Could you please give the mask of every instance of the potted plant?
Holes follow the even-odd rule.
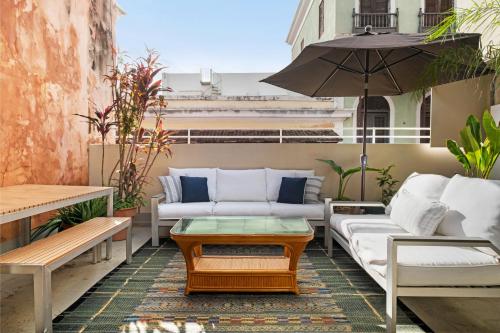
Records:
[[[325,163],[339,176],[339,180],[337,190],[337,194],[334,200],[337,201],[351,201],[353,200],[345,195],[348,183],[353,175],[361,172],[361,167],[356,167],[345,169],[332,160],[316,159],[319,161]],[[359,209],[355,207],[347,207],[336,207],[336,210],[342,213],[351,214],[358,212]],[[366,171],[379,171],[379,169],[371,168],[367,168]]]
[[[390,172],[394,165],[389,165],[388,167],[380,169],[378,172],[378,175],[376,179],[377,183],[381,190],[381,202],[387,206],[397,191],[395,187],[399,180],[394,179]]]
[[[462,147],[455,140],[447,140],[447,148],[456,158],[462,165],[467,176],[477,177],[481,178],[488,179],[495,164],[500,155],[500,126],[498,126],[489,111],[484,111],[482,119],[482,126],[478,119],[472,115],[467,118],[466,127],[460,131]]]
[[[31,234],[31,241],[48,236],[55,231],[61,231],[78,224],[89,220],[96,217],[106,216],[107,212],[107,203],[105,198],[99,198],[88,201],[79,203],[71,206],[58,209],[56,216],[50,219],[44,224],[34,228]]]
[[[128,64],[114,65],[106,79],[110,84],[112,89],[113,103],[102,113],[96,113],[95,117],[84,116],[90,124],[94,126],[101,135],[103,150],[101,169],[101,176],[104,180],[104,142],[112,127],[116,127],[116,143],[118,144],[119,156],[108,177],[107,184],[116,188],[114,199],[114,216],[134,217],[137,213],[139,208],[144,205],[143,188],[147,181],[149,173],[156,160],[161,154],[171,157],[171,143],[170,136],[172,132],[163,129],[163,122],[161,118],[161,110],[167,106],[166,100],[159,94],[161,86],[161,80],[155,80],[157,76],[163,68],[157,65],[158,55],[150,51],[147,56]],[[155,119],[154,127],[147,129],[143,127],[145,116],[148,111],[153,111]],[[122,240],[126,238],[126,231],[114,235],[113,240]],[[114,117],[113,122],[109,118],[111,113]]]

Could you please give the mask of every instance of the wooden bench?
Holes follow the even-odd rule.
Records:
[[[101,260],[100,248],[102,242],[106,241],[106,259],[111,259],[112,249],[112,236],[122,230],[127,229],[126,252],[126,262],[130,264],[132,252],[131,219],[127,217],[98,217],[46,238],[8,252],[0,256],[0,273],[21,274],[32,274],[34,281],[34,301],[35,329],[36,333],[52,332],[51,272],[88,250],[94,249],[94,263]]]

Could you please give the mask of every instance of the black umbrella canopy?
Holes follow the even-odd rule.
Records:
[[[457,34],[444,40],[439,40],[427,42],[425,34],[401,34],[397,33],[379,34],[367,33],[309,45],[302,52],[291,64],[281,71],[261,81],[312,97],[343,97],[363,95],[364,85],[364,74],[369,73],[369,81],[368,86],[369,96],[380,96],[397,95],[412,91],[418,88],[419,76],[424,68],[429,64],[441,53],[450,48],[468,47],[479,48],[480,34]],[[437,85],[450,82],[451,78],[443,73],[443,77],[437,78]]]
[[[309,45],[302,52],[291,64],[281,71],[261,81],[312,97],[331,97],[364,96],[365,101],[370,96],[379,96],[398,95],[419,89],[419,77],[424,69],[442,53],[449,49],[468,47],[478,49],[480,41],[480,34],[456,34],[445,39],[428,42],[426,34],[373,34],[368,31],[362,34]],[[361,200],[365,199],[366,170],[368,163],[366,140],[367,118],[367,102],[364,103],[362,153],[360,157],[361,169]],[[433,78],[436,84],[443,84],[456,80],[456,76],[452,77],[444,71],[440,77]]]

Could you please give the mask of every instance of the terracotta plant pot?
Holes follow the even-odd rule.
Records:
[[[137,213],[137,207],[130,207],[132,208],[127,208],[116,210],[114,213],[114,217],[129,217],[133,218]],[[126,229],[119,232],[112,237],[113,241],[121,241],[126,239],[127,235],[127,229]]]

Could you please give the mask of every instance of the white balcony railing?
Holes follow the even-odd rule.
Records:
[[[292,128],[270,129],[241,129],[236,128],[220,129],[176,129],[172,131],[176,132],[170,137],[178,144],[228,143],[353,143],[360,142],[362,138],[362,128],[345,128],[341,131],[330,128]],[[369,127],[367,130],[367,142],[372,143],[426,143],[430,142],[430,128],[426,127]]]

